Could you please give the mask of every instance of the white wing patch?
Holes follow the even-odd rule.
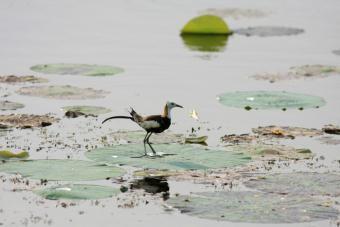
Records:
[[[140,126],[145,129],[158,128],[160,127],[160,124],[156,121],[146,121],[139,123]]]

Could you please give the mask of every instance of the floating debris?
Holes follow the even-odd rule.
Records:
[[[22,151],[18,153],[14,153],[10,151],[6,150],[0,150],[0,160],[15,159],[25,159],[29,157],[29,153],[26,151]]]
[[[114,188],[106,186],[93,185],[83,184],[68,184],[64,185],[60,185],[52,187],[39,190],[35,190],[34,192],[39,195],[46,199],[53,200],[67,199],[74,200],[90,200],[107,198],[112,197],[120,193],[119,189]]]
[[[323,98],[315,96],[281,91],[238,91],[236,92],[230,92],[219,95],[218,99],[220,103],[226,106],[240,108],[244,108],[244,106],[248,106],[254,109],[280,109],[284,108],[288,109],[309,108],[318,108],[326,104],[325,100]]]
[[[335,125],[330,124],[325,126],[321,129],[326,133],[329,134],[335,134],[340,135],[340,128],[339,126],[335,126]]]
[[[185,138],[185,143],[189,143],[200,144],[205,144],[205,145],[207,144],[206,141],[208,138],[208,136],[202,136],[198,137],[189,137]]]
[[[70,160],[28,160],[26,161],[19,161],[7,162],[0,165],[0,172],[13,173],[19,173],[24,177],[28,177],[32,179],[43,179],[55,181],[85,181],[105,179],[108,177],[116,177],[121,176],[124,172],[124,170],[118,167],[101,165],[90,161]]]
[[[265,192],[280,194],[296,195],[300,195],[303,197],[311,195],[324,196],[335,196],[335,197],[340,195],[340,175],[328,173],[323,174],[319,173],[295,172],[297,173],[288,173],[280,174],[268,175],[247,181],[245,184],[247,187]]]
[[[202,218],[223,221],[257,223],[289,223],[310,222],[331,219],[336,219],[339,214],[337,210],[331,207],[321,205],[323,201],[311,197],[291,195],[287,196],[270,193],[252,192],[243,191],[245,192],[212,192],[196,193],[190,196],[179,196],[170,198],[167,203],[175,208],[179,209],[181,213]]]
[[[261,18],[265,17],[269,15],[269,13],[259,10],[255,9],[251,9],[231,8],[222,8],[218,9],[214,8],[209,8],[198,13],[202,14],[206,14],[213,15],[221,17],[230,17],[234,19],[249,18]]]
[[[24,105],[23,104],[9,101],[0,101],[0,110],[16,110],[22,108],[24,108]]]
[[[48,82],[48,80],[44,78],[37,77],[32,75],[22,76],[10,75],[6,75],[4,76],[0,76],[0,83],[16,84],[17,83],[44,83]]]
[[[102,90],[97,90],[90,88],[81,88],[75,87],[68,85],[64,85],[66,86],[36,86],[26,87],[20,88],[17,92],[18,94],[38,97],[56,99],[74,99],[78,100],[87,99],[91,99],[104,98],[104,96],[110,93]]]
[[[33,71],[41,73],[51,74],[68,75],[74,75],[95,76],[109,76],[124,72],[123,68],[110,66],[103,65],[99,65],[79,64],[67,64],[61,63],[63,64],[45,64],[32,66],[30,69]]]
[[[96,106],[67,106],[62,108],[65,112],[65,116],[73,118],[83,115],[88,116],[97,116],[101,114],[105,114],[111,112],[111,110],[104,107]]]
[[[154,194],[164,192],[168,192],[169,190],[169,186],[165,177],[161,176],[154,176],[152,177],[145,177],[142,179],[136,180],[130,185],[131,189],[144,189],[146,192]]]
[[[297,35],[303,33],[304,31],[303,29],[286,27],[278,26],[259,26],[255,27],[252,27],[237,29],[233,32],[240,35],[251,36],[269,37],[274,36],[284,36]]]
[[[269,125],[271,126],[267,126],[255,128],[252,129],[253,133],[263,136],[269,137],[288,138],[293,139],[297,136],[306,136],[310,137],[319,136],[323,134],[324,133],[320,130],[312,128],[295,127],[287,126],[279,126]]]
[[[229,134],[231,135],[225,135],[222,137],[221,138],[222,142],[233,145],[238,144],[246,144],[256,142],[259,140],[259,137],[255,135],[245,134],[238,135],[234,134]]]
[[[198,114],[195,109],[193,109],[190,114],[190,117],[196,120],[199,120]]]
[[[49,115],[37,115],[17,114],[11,114],[9,115],[0,115],[0,124],[4,127],[10,128],[11,127],[25,128],[40,127],[46,127],[59,120],[59,119],[53,117]]]

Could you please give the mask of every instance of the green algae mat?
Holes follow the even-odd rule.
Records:
[[[41,179],[61,181],[75,181],[96,180],[105,179],[108,177],[117,177],[123,175],[124,171],[120,168],[111,166],[100,165],[96,163],[90,161],[68,160],[30,160],[28,161],[24,161],[8,162],[0,164],[0,172],[12,173],[14,174],[18,173],[25,177],[33,179]]]
[[[226,106],[239,108],[254,109],[298,109],[317,108],[325,105],[326,103],[324,99],[320,97],[316,96],[296,93],[287,92],[283,91],[237,91],[235,92],[230,92],[224,93],[218,96],[218,99],[220,103]]]
[[[68,184],[64,185],[60,185],[52,187],[39,190],[35,190],[34,192],[39,195],[46,199],[53,200],[65,199],[76,200],[92,200],[97,199],[108,198],[116,195],[120,193],[120,190],[107,186],[94,185],[84,184]]]
[[[119,164],[145,168],[159,169],[176,170],[199,170],[232,167],[248,163],[251,159],[249,156],[221,150],[207,149],[201,146],[170,144],[156,144],[153,146],[157,152],[163,152],[163,156],[134,158],[144,154],[143,144],[127,144],[125,145],[120,145],[96,149],[86,153],[86,157],[96,162],[112,165],[115,164]]]
[[[70,75],[74,75],[95,76],[109,76],[114,75],[120,73],[124,71],[121,67],[117,67],[102,65],[78,64],[66,64],[62,63],[60,64],[44,64],[32,66],[30,69],[33,71],[41,73],[49,74]]]
[[[322,205],[323,201],[310,197],[292,195],[288,196],[270,193],[254,192],[205,192],[195,194],[188,196],[183,195],[171,198],[167,201],[168,204],[188,215],[206,219],[210,219],[222,221],[257,223],[290,223],[309,222],[330,219],[336,219],[339,214],[337,210],[331,207]]]
[[[340,175],[328,173],[320,174],[322,173],[314,173],[299,172],[295,173],[290,173],[270,175],[255,179],[245,182],[245,185],[250,188],[266,192],[285,194],[294,194],[306,196],[307,195],[321,195],[336,196],[340,196]]]

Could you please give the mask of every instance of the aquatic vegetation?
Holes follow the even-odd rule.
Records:
[[[181,35],[189,34],[204,35],[227,35],[231,34],[231,32],[228,26],[225,21],[221,18],[217,16],[211,15],[201,15],[203,16],[199,16],[192,19],[183,27],[181,31]]]
[[[0,110],[14,110],[22,108],[24,108],[24,105],[23,104],[9,101],[0,101]]]
[[[280,174],[266,175],[257,179],[250,180],[244,183],[246,186],[250,188],[266,192],[283,194],[296,195],[302,195],[304,197],[310,195],[317,195],[340,196],[340,175],[328,173],[316,173],[298,172],[293,173],[288,173]]]
[[[85,181],[104,179],[108,177],[116,177],[121,176],[124,172],[121,168],[110,166],[100,165],[96,163],[90,161],[70,160],[30,160],[26,161],[22,161],[10,162],[4,163],[0,165],[0,172],[13,173],[18,173],[25,177],[33,179],[42,179],[60,181]]]
[[[230,17],[234,19],[247,18],[261,18],[266,17],[269,13],[256,9],[251,9],[233,8],[210,8],[200,12],[200,14],[206,14],[218,16],[223,17]]]
[[[210,192],[198,193],[188,196],[183,195],[171,198],[166,202],[170,205],[178,209],[183,213],[200,218],[236,222],[263,223],[290,223],[309,222],[328,219],[336,219],[339,213],[336,209],[328,206],[322,206],[323,201],[311,197],[291,195],[288,196],[271,193],[251,192],[244,191],[242,192]]]
[[[170,144],[156,144],[154,147],[156,151],[161,151],[162,157],[151,157],[133,158],[144,154],[144,149],[142,144],[127,144],[125,145],[120,145],[96,149],[86,153],[86,157],[96,162],[108,164],[116,164],[133,166],[143,168],[148,168],[164,170],[164,169],[171,170],[211,169],[216,168],[232,167],[248,163],[251,159],[249,156],[232,152],[228,152],[221,150],[208,149],[201,146]]]
[[[23,128],[42,127],[46,127],[59,120],[59,119],[56,118],[49,115],[37,115],[17,114],[12,114],[8,115],[0,115],[0,125],[7,128],[14,127]]]
[[[281,91],[239,91],[235,92],[229,92],[219,95],[218,99],[220,103],[226,106],[240,108],[244,108],[245,106],[249,106],[254,109],[288,109],[311,108],[317,108],[322,106],[326,104],[325,100],[320,97],[310,95]]]
[[[32,75],[23,76],[9,75],[3,75],[5,76],[0,76],[0,83],[14,84],[19,83],[44,83],[48,82],[48,80],[44,78],[37,77]]]
[[[78,112],[83,114],[84,115],[94,115],[96,116],[101,114],[105,114],[111,112],[111,110],[107,108],[98,106],[67,106],[61,108],[66,112],[70,111],[73,112]]]
[[[32,66],[30,69],[33,71],[48,74],[72,75],[96,76],[107,76],[114,75],[125,71],[122,68],[118,67],[108,66],[104,65],[100,65],[78,64],[68,64],[62,63],[60,64],[44,64]]]
[[[303,33],[304,31],[303,29],[286,27],[278,26],[258,26],[256,27],[251,27],[238,29],[234,30],[235,35],[236,34],[248,36],[258,36],[262,37],[279,36],[284,36],[297,35]]]
[[[106,97],[104,96],[110,93],[102,90],[97,90],[90,88],[80,88],[68,85],[64,85],[66,86],[33,86],[20,88],[17,92],[18,94],[37,97],[56,99],[74,99],[78,100],[87,99],[94,99]]]
[[[18,153],[14,153],[10,151],[6,150],[0,150],[0,160],[15,159],[25,159],[29,157],[29,153],[26,151],[22,151]]]
[[[74,200],[91,200],[107,198],[114,196],[120,193],[120,190],[112,187],[96,185],[82,184],[68,184],[64,185],[60,185],[43,189],[33,191],[39,195],[46,199],[53,200],[67,199]]]

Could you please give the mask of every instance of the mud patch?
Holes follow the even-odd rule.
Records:
[[[0,76],[0,83],[14,84],[19,83],[44,83],[48,82],[48,80],[44,78],[37,77],[32,75],[22,76],[10,75],[6,75],[4,76]]]
[[[120,73],[124,71],[122,68],[102,65],[77,64],[44,64],[40,65],[36,65],[29,68],[33,71],[41,73],[49,74],[70,75],[74,75],[95,76],[109,76],[114,75]]]
[[[297,136],[305,136],[310,137],[319,136],[323,134],[321,130],[310,128],[295,127],[287,126],[277,126],[272,125],[268,126],[255,128],[252,129],[253,133],[257,134],[261,136],[269,137],[284,138],[288,138],[293,139]]]
[[[10,115],[0,115],[0,125],[5,128],[17,127],[20,128],[44,127],[48,126],[55,122],[60,120],[49,115],[37,115],[17,114],[12,114]]]
[[[157,193],[164,192],[168,192],[169,190],[169,186],[165,177],[161,176],[155,177],[156,176],[152,177],[145,177],[142,179],[135,180],[130,186],[131,189],[142,189],[149,193],[155,194]]]
[[[297,35],[303,33],[304,31],[303,29],[286,27],[276,26],[260,26],[256,27],[252,27],[237,29],[233,32],[240,35],[249,36],[269,37],[274,36],[286,36]]]
[[[23,104],[9,101],[0,101],[0,110],[16,110],[22,108],[24,108],[24,105]]]
[[[210,8],[199,12],[201,14],[205,14],[214,15],[222,17],[228,17],[238,20],[236,19],[246,18],[250,19],[255,18],[261,18],[265,17],[269,15],[269,13],[259,10],[255,9],[251,9],[233,8],[224,8],[218,9],[214,8]]]
[[[335,196],[340,196],[340,175],[333,174],[327,173],[323,174],[317,173],[310,173],[298,172],[300,173],[276,174],[262,177],[245,182],[245,185],[250,188],[255,189],[262,191],[271,193],[286,194],[290,194],[306,196],[310,195]]]
[[[287,196],[268,193],[254,192],[206,192],[204,193],[199,193],[189,196],[181,196],[170,198],[167,203],[172,206],[178,209],[185,214],[201,218],[224,221],[258,223],[290,223],[309,222],[330,219],[335,219],[339,213],[335,208],[320,205],[324,202],[310,197],[295,196],[293,195]]]
[[[90,88],[81,88],[75,87],[68,85],[64,85],[66,86],[36,86],[26,87],[20,88],[17,92],[18,94],[30,96],[46,98],[55,99],[76,99],[74,100],[91,99],[104,98],[104,96],[110,93],[102,90],[97,90]]]

